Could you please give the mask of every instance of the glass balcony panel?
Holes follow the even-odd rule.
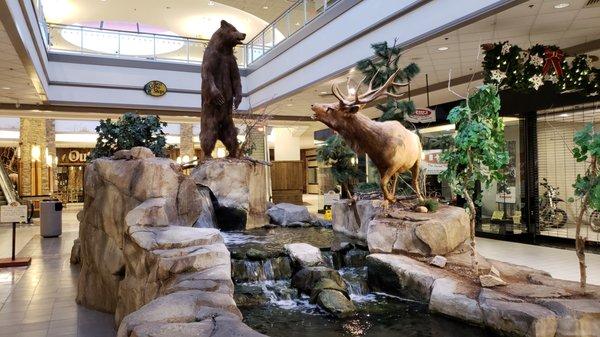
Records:
[[[305,20],[305,16],[304,7],[302,3],[299,3],[299,5],[297,5],[289,11],[287,15],[286,15],[290,25],[290,35],[291,35],[301,28],[304,24]]]
[[[155,41],[155,58],[158,60],[166,60],[180,62],[188,62],[188,45],[186,39],[177,37],[172,37],[156,36]]]
[[[264,45],[265,53],[272,49],[274,45],[273,26],[268,26],[264,31]]]
[[[147,35],[132,33],[119,33],[119,55],[123,57],[132,58],[138,58],[152,60],[154,59],[154,39],[152,35]]]
[[[119,54],[119,33],[115,32],[98,30],[96,29],[89,29],[83,28],[82,31],[83,37],[81,40],[82,52],[86,53],[101,54],[115,55]]]
[[[305,0],[306,6],[306,22],[308,22],[318,16],[323,12],[324,0]]]
[[[251,54],[250,58],[253,62],[254,61],[261,57],[264,52],[263,35],[261,32],[261,34],[257,36],[254,40],[252,40],[249,46],[249,51]]]
[[[49,49],[54,51],[69,52],[75,52],[79,53],[81,50],[79,43],[75,44],[68,41],[81,41],[81,28],[69,27],[56,26],[52,25],[48,27],[49,39]]]
[[[290,35],[289,31],[290,31],[288,23],[289,23],[286,16],[283,16],[283,17],[279,19],[274,23],[275,35],[275,45],[279,44],[280,42],[284,40]]]
[[[246,61],[245,63],[246,57],[246,49],[244,45],[238,45],[234,50],[234,56],[236,57],[237,61],[239,67],[245,67]]]
[[[188,41],[189,45],[189,54],[190,52],[189,61],[191,63],[201,63],[203,58],[203,56],[207,46],[207,42],[205,41],[191,40]]]

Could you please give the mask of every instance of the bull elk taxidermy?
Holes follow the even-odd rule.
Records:
[[[399,121],[387,121],[381,122],[372,120],[358,111],[365,105],[380,97],[400,98],[402,94],[396,94],[387,90],[408,85],[407,83],[397,83],[393,81],[401,70],[399,69],[387,79],[381,87],[373,89],[373,81],[377,74],[373,76],[368,88],[364,93],[359,94],[361,81],[355,89],[353,94],[347,81],[348,95],[344,95],[334,82],[332,86],[332,93],[338,99],[338,103],[324,104],[314,104],[310,106],[314,113],[313,118],[325,124],[332,129],[338,132],[355,152],[367,154],[379,171],[381,188],[386,201],[392,203],[396,201],[395,194],[398,175],[410,170],[412,174],[412,187],[421,201],[422,199],[419,187],[419,170],[422,148],[418,135],[408,130]],[[391,188],[387,185],[392,181]]]

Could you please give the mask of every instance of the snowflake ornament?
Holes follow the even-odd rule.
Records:
[[[522,50],[521,52],[520,50],[520,57],[525,60],[529,57],[529,52],[527,51]]]
[[[554,84],[558,83],[559,81],[559,80],[556,74],[554,74],[546,76],[546,80],[552,82]]]
[[[511,48],[512,48],[512,45],[511,45],[507,43],[506,43],[502,45],[501,54],[504,55],[508,54],[509,53]]]
[[[530,63],[536,66],[536,67],[540,67],[543,66],[544,62],[544,60],[540,57],[537,55],[532,55],[530,58]]]
[[[505,78],[506,78],[506,73],[499,70],[492,70],[491,74],[492,72],[491,79],[499,83]]]
[[[532,76],[529,80],[532,84],[535,90],[538,90],[543,84],[543,78],[541,75],[537,74],[537,75]]]

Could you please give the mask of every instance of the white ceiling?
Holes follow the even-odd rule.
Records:
[[[0,21],[0,52],[0,80],[0,103],[13,103],[34,104],[41,103],[41,100],[31,81],[8,36],[2,23]]]

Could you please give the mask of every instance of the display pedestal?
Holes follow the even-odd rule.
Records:
[[[16,222],[12,222],[12,254],[11,258],[0,259],[0,268],[15,267],[29,266],[31,263],[31,257],[24,257],[16,258]]]

